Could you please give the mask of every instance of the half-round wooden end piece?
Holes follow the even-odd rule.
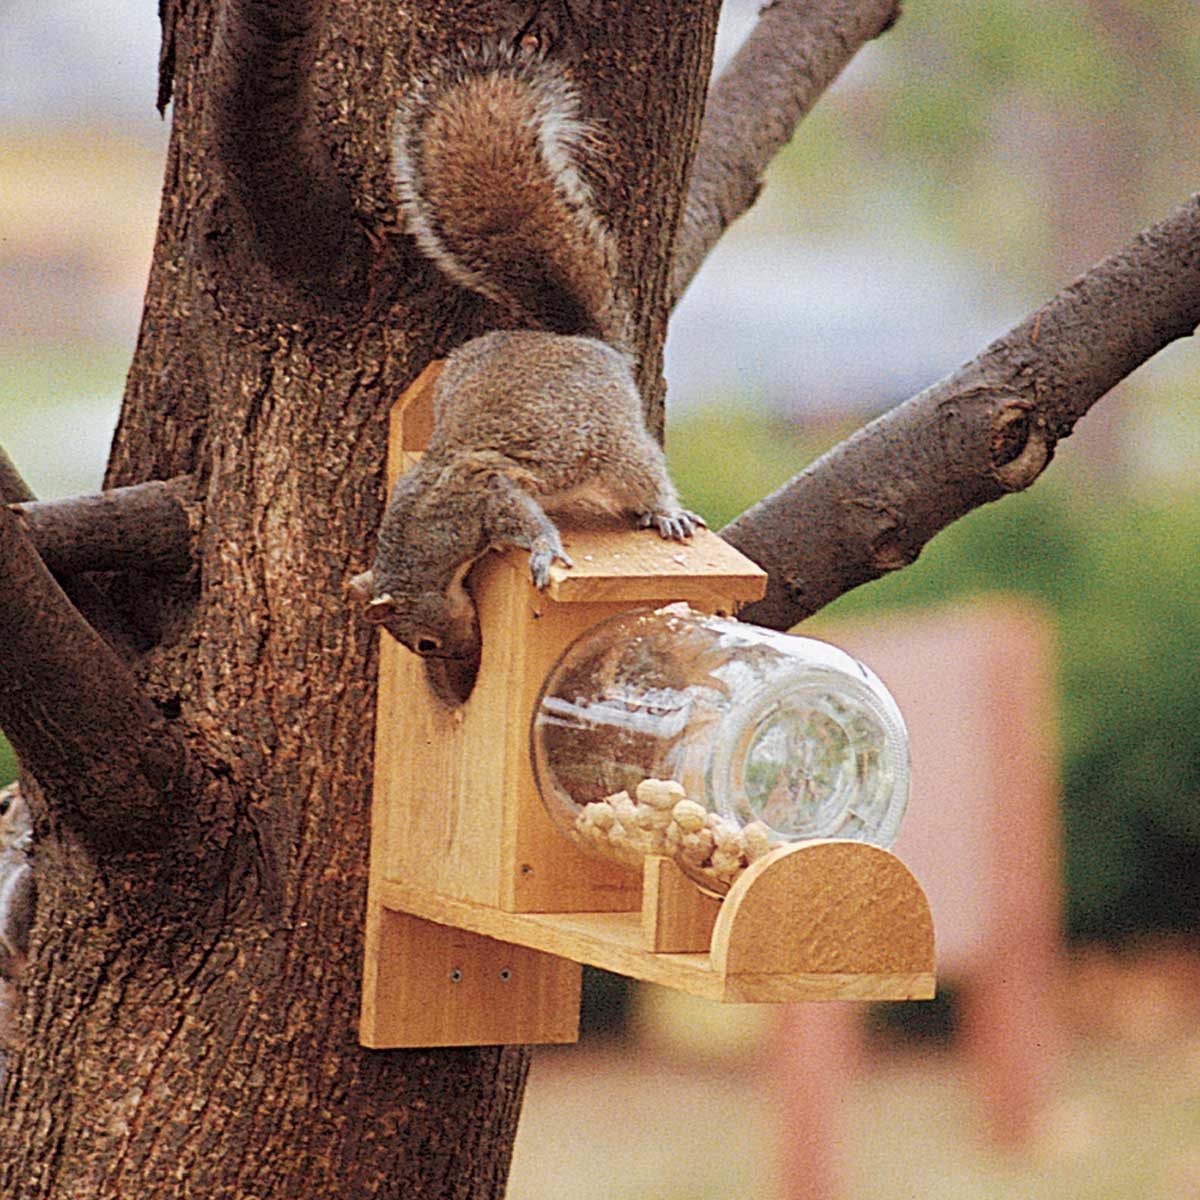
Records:
[[[736,882],[722,904],[712,935],[713,969],[724,976],[855,975],[930,975],[934,968],[934,933],[928,902],[918,882],[900,860],[882,848],[855,841],[821,840],[782,846],[750,866]]]

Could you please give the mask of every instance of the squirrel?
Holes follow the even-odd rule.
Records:
[[[372,588],[365,615],[419,655],[463,659],[476,651],[480,636],[474,607],[462,583],[470,566],[491,548],[514,546],[529,550],[533,584],[545,588],[553,561],[572,566],[548,513],[602,509],[632,512],[641,526],[654,526],[663,537],[684,539],[702,520],[681,507],[666,470],[661,449],[643,425],[641,402],[627,358],[598,339],[527,331],[492,332],[468,342],[449,356],[434,388],[434,430],[424,458],[397,481],[380,529],[377,555],[368,580],[360,576],[355,586]]]
[[[624,315],[614,293],[615,241],[594,209],[579,165],[596,132],[579,116],[579,101],[567,77],[536,48],[521,44],[441,63],[397,108],[393,169],[405,223],[420,249],[451,279],[500,304],[521,328],[485,333],[450,352],[434,389],[434,429],[424,460],[397,481],[382,522],[373,567],[349,583],[366,603],[365,615],[418,655],[467,660],[479,651],[478,618],[463,581],[471,565],[490,549],[514,546],[529,550],[533,584],[545,588],[553,561],[572,566],[549,514],[600,509],[626,513],[665,538],[688,539],[703,520],[680,506],[660,448],[647,429],[629,358],[623,353]]]

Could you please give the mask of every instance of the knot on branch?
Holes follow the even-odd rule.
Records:
[[[911,564],[919,554],[919,547],[913,547],[905,537],[903,528],[898,522],[881,530],[872,540],[870,546],[870,561],[879,574],[886,574],[903,568]]]
[[[897,506],[880,498],[858,497],[848,502],[861,533],[861,539],[867,551],[866,562],[869,566],[872,578],[898,570],[911,564],[920,552],[921,540],[913,537],[903,513]]]
[[[1050,433],[1033,402],[1014,396],[1005,402],[993,420],[990,447],[993,478],[1005,492],[1025,490],[1040,475],[1052,458],[1054,442]]]

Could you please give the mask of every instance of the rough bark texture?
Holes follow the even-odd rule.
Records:
[[[779,628],[789,627],[852,588],[912,562],[933,534],[979,505],[1030,485],[1048,464],[1058,441],[1068,436],[1078,419],[1113,386],[1171,341],[1192,334],[1200,323],[1200,194],[1080,278],[960,370],[876,420],[724,528],[721,535],[765,568],[770,576],[766,598],[743,612],[745,619]]]
[[[900,15],[900,0],[778,0],[766,6],[753,32],[711,88],[671,273],[670,300],[673,307],[708,254],[731,223],[751,207],[759,195],[767,167],[792,136],[796,126],[863,44],[890,27]]]
[[[497,318],[417,256],[398,228],[386,157],[392,96],[430,59],[497,35],[547,39],[579,80],[585,115],[600,122],[604,147],[595,200],[615,232],[650,421],[661,421],[660,351],[669,307],[668,262],[699,119],[717,4],[608,6],[579,0],[534,4],[372,0],[350,5],[258,0],[162,0],[159,104],[176,103],[145,316],[107,477],[110,488],[185,477],[189,570],[170,574],[171,548],[119,576],[78,575],[118,552],[62,562],[66,591],[52,580],[18,514],[0,507],[0,721],[21,754],[38,833],[39,904],[23,1018],[26,1042],[13,1056],[0,1105],[0,1195],[26,1200],[162,1197],[254,1200],[500,1197],[527,1064],[520,1049],[363,1052],[355,1038],[364,904],[376,634],[341,602],[342,584],[367,563],[381,512],[388,407],[425,364]],[[878,422],[730,526],[726,535],[771,571],[771,593],[752,618],[785,626],[863,580],[910,561],[931,533],[973,506],[1030,483],[1081,414],[1120,377],[1200,320],[1200,201],[1195,201],[1062,294],[961,372]],[[895,10],[890,2],[814,3],[770,8],[824,22],[809,52],[786,58],[804,78],[764,92],[757,157],[768,156],[826,80]],[[752,200],[758,164],[714,202],[726,214]],[[0,500],[31,501],[20,477],[0,453]],[[184,529],[170,506],[153,521],[177,551]],[[689,274],[724,225],[688,239]],[[770,77],[766,59],[733,79]],[[725,113],[746,118],[754,106],[731,100]]]
[[[208,0],[165,0],[161,98],[175,98],[161,216],[142,329],[109,466],[107,487],[190,475],[198,503],[194,571],[178,577],[141,575],[112,590],[140,648],[131,665],[154,721],[187,748],[191,769],[161,786],[159,805],[182,808],[187,837],[110,856],[68,822],[58,769],[26,760],[38,817],[40,901],[24,1015],[26,1045],[11,1058],[0,1129],[0,1195],[18,1200],[95,1198],[499,1197],[503,1191],[526,1066],[522,1050],[362,1051],[356,1034],[368,829],[377,632],[351,616],[340,595],[346,578],[367,564],[382,509],[387,411],[424,364],[487,325],[490,311],[419,260],[397,228],[387,164],[389,96],[430,55],[540,22],[578,63],[585,110],[602,121],[607,154],[595,194],[618,239],[646,396],[661,411],[660,363],[669,252],[699,121],[717,5],[707,0],[678,21],[666,5],[397,3],[382,0],[335,6],[313,31],[319,7],[242,3],[225,9],[216,51],[217,7]],[[273,202],[310,182],[334,208],[309,245],[293,228],[304,208],[265,214],[257,199],[275,169],[290,181]],[[262,148],[293,146],[309,157],[297,166],[283,150],[256,173],[248,163]],[[278,75],[312,60],[310,85]],[[240,11],[251,24],[249,40],[228,25]],[[241,60],[262,83],[248,90]]]

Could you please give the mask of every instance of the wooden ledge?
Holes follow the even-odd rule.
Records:
[[[389,879],[380,886],[377,900],[388,910],[723,1002],[778,1002],[845,999],[864,1000],[925,999],[934,995],[933,929],[924,895],[906,867],[886,851],[859,842],[815,841],[780,848],[745,871],[721,906],[708,952],[662,953],[647,949],[643,912],[515,913],[442,896]]]

